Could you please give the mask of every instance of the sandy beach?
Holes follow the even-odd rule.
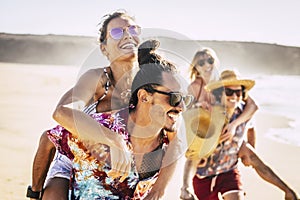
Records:
[[[55,123],[51,116],[53,110],[56,104],[63,93],[74,84],[78,74],[79,68],[67,66],[35,65],[0,63],[0,92],[1,96],[0,103],[1,114],[0,127],[1,132],[0,137],[0,152],[1,156],[0,169],[0,193],[1,199],[8,200],[19,200],[26,199],[25,196],[27,185],[31,184],[31,171],[34,155],[37,147],[40,134],[45,130],[52,127]],[[271,128],[281,128],[288,127],[289,119],[284,116],[278,116],[265,112],[262,106],[256,117],[257,128],[258,132],[257,137],[257,151],[263,160],[271,166],[273,170],[279,174],[295,191],[300,192],[300,177],[298,173],[300,168],[300,149],[299,147],[281,143],[271,140],[265,136],[266,131]],[[284,193],[277,188],[259,178],[253,169],[241,167],[246,193],[246,200],[253,200],[263,199],[277,200],[284,199]],[[173,178],[167,190],[166,199],[179,199],[179,195],[182,177],[183,158],[178,166],[178,171]]]

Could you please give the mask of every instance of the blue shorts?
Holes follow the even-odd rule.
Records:
[[[71,176],[72,168],[72,162],[67,156],[63,155],[57,151],[56,152],[56,153],[48,171],[44,186],[45,187],[48,183],[50,179],[55,178],[64,178],[70,180]]]

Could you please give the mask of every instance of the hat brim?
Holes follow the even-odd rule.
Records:
[[[236,85],[240,85],[244,86],[247,91],[248,91],[255,85],[255,81],[254,80],[246,79],[241,80],[233,79],[231,80],[216,81],[214,82],[208,83],[205,87],[206,90],[209,91],[215,90],[215,89],[228,86]]]
[[[209,156],[215,149],[217,145],[225,122],[224,107],[218,106],[213,106],[211,112],[208,111],[202,108],[196,108],[188,110],[183,113],[183,117],[185,121],[186,131],[186,136],[188,147],[185,156],[190,159],[194,160],[203,158]]]

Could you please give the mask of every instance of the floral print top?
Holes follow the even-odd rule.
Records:
[[[212,154],[206,158],[200,159],[202,160],[198,163],[196,175],[200,178],[204,178],[210,176],[212,176],[229,171],[237,167],[238,159],[238,153],[243,141],[244,134],[246,126],[246,123],[243,123],[237,127],[236,130],[235,134],[231,140],[220,143],[218,145]],[[237,118],[242,112],[244,106],[240,105],[235,111],[235,112],[230,120],[230,122]]]
[[[103,199],[107,200],[112,199],[143,199],[150,191],[157,178],[158,174],[167,145],[169,141],[166,135],[162,131],[161,144],[155,150],[144,155],[140,169],[138,171],[135,165],[133,153],[132,156],[132,170],[127,178],[122,182],[117,179],[113,179],[107,176],[107,172],[111,169],[110,164],[110,153],[109,146],[102,144],[90,144],[87,142],[82,142],[61,126],[58,126],[48,131],[48,135],[50,139],[55,145],[58,151],[64,155],[68,156],[73,162],[73,171],[71,179],[71,199],[78,200],[82,200]],[[93,118],[100,124],[108,128],[122,136],[127,145],[128,149],[132,154],[132,146],[130,140],[130,135],[127,130],[128,109],[124,109],[118,112],[96,113],[89,115]]]

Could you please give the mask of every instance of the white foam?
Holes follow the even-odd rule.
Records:
[[[256,84],[251,92],[251,96],[253,96],[255,100],[259,105],[261,111],[266,111],[270,113],[287,117],[291,120],[288,128],[272,128],[267,131],[266,136],[272,139],[277,141],[294,145],[300,146],[300,76],[293,76],[265,75],[263,76],[257,76],[252,78],[256,80]]]

